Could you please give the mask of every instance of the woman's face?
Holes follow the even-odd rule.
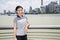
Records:
[[[16,13],[21,15],[23,13],[23,9],[22,8],[18,8],[16,12],[18,12]]]

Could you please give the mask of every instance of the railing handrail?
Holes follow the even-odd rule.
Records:
[[[30,25],[29,29],[60,29],[60,25]],[[0,29],[13,29],[13,27],[11,26],[0,26]]]

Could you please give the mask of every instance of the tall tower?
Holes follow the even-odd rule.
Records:
[[[43,0],[41,0],[41,13],[45,12],[45,9],[43,5]]]
[[[29,11],[29,13],[32,13],[32,6],[30,6]]]
[[[43,5],[43,0],[41,0],[41,5]]]

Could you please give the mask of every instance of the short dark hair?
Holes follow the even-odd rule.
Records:
[[[21,6],[17,6],[15,9],[16,12],[18,10],[16,9],[22,8],[23,10],[23,7]]]

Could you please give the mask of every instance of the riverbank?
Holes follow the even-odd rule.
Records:
[[[60,25],[60,14],[40,14],[38,15],[26,15],[28,18],[30,22],[30,25]],[[13,19],[17,16],[15,15],[10,15],[12,16],[4,15],[0,15],[0,25],[13,25]]]

